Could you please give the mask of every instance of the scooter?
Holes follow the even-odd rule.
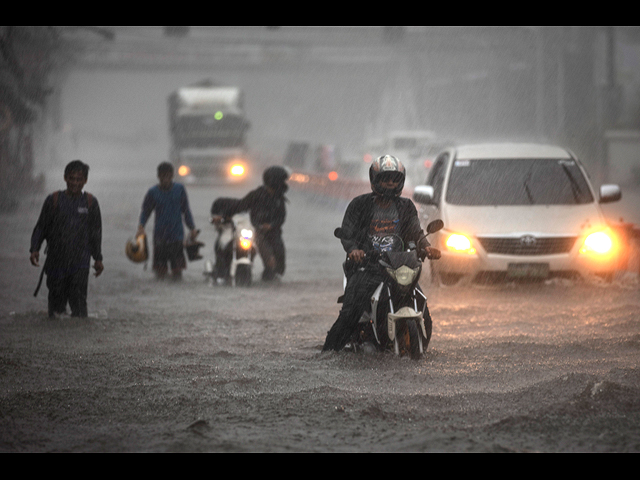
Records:
[[[432,322],[427,303],[427,298],[418,283],[422,269],[423,259],[413,244],[408,245],[406,249],[398,235],[388,235],[381,244],[383,248],[378,251],[368,252],[365,258],[369,262],[374,262],[383,274],[383,278],[371,297],[370,308],[364,312],[350,341],[344,348],[357,352],[382,352],[391,350],[398,356],[408,355],[413,359],[421,359],[427,350],[432,334]],[[427,234],[433,233],[444,227],[442,220],[436,220],[427,225]],[[348,259],[343,266],[345,272],[344,285],[353,266]],[[341,238],[341,229],[336,229],[335,236]]]
[[[250,286],[252,282],[253,265],[256,254],[256,249],[254,243],[254,231],[247,214],[238,214],[230,219],[225,219],[215,225],[217,236],[214,246],[215,263],[210,259],[206,260],[204,274],[211,284],[239,286]]]

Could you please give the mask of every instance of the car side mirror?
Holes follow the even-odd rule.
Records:
[[[413,199],[417,202],[423,204],[434,204],[434,190],[432,186],[428,185],[421,185],[415,187],[413,194]]]
[[[615,184],[606,184],[600,186],[600,194],[599,203],[606,203],[615,202],[620,200],[622,195],[621,190],[619,186]]]

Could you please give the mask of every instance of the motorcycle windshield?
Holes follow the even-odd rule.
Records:
[[[392,252],[387,252],[385,255],[385,262],[393,269],[397,269],[402,266],[405,265],[410,268],[413,269],[420,267],[421,263],[417,255],[416,251],[405,252],[403,251],[398,252],[394,251]]]

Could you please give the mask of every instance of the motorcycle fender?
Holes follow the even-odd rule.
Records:
[[[235,264],[238,265],[242,264],[251,265],[252,263],[251,259],[247,257],[243,257],[235,260]]]
[[[381,294],[384,284],[385,283],[381,282],[376,289],[373,294],[371,298],[371,318],[373,319],[374,325],[373,331],[377,342],[380,344],[380,339],[378,338],[377,327],[377,308]]]
[[[391,341],[395,340],[396,334],[396,322],[403,319],[410,319],[418,322],[423,335],[426,339],[427,336],[422,313],[415,310],[409,307],[403,307],[395,313],[389,313],[387,322],[388,326],[388,336]]]

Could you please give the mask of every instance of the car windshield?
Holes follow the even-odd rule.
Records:
[[[584,175],[576,162],[570,159],[490,159],[488,160],[456,160],[452,168],[447,190],[446,201],[451,204],[460,205],[557,205],[591,203],[593,198]]]

